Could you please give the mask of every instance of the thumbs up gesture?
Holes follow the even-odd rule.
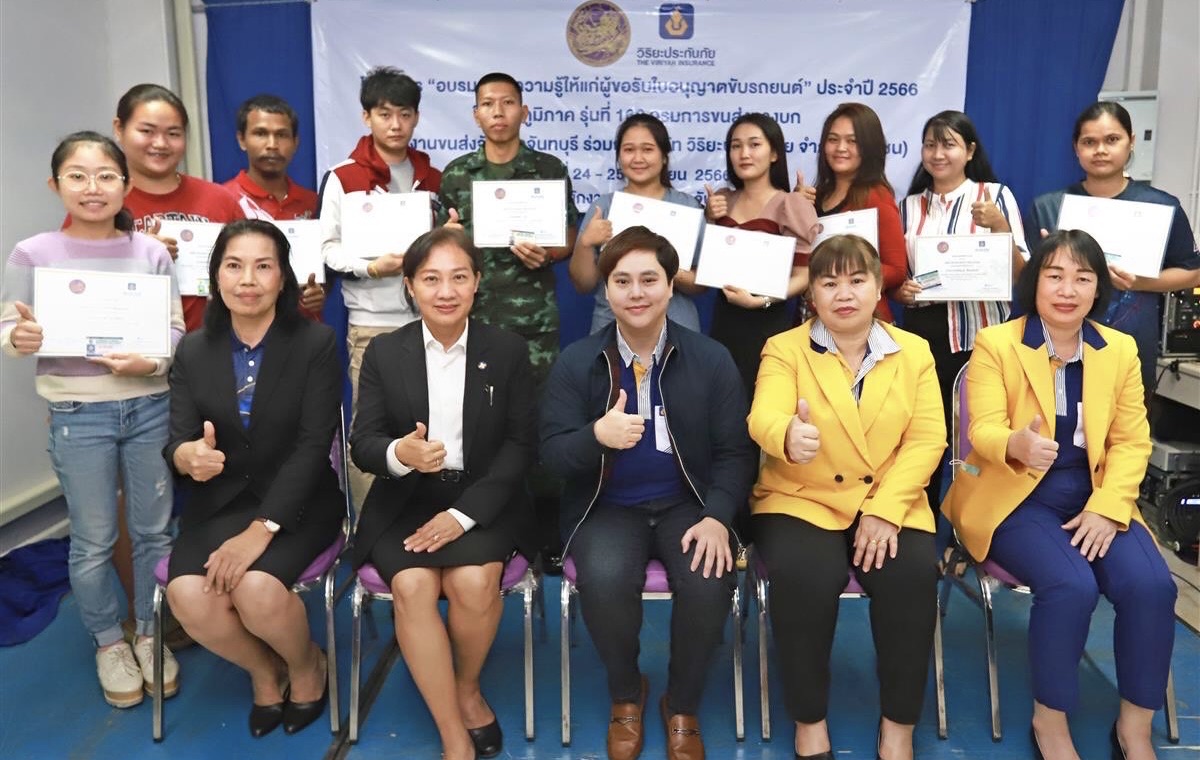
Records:
[[[1059,446],[1053,439],[1043,437],[1040,432],[1043,422],[1041,415],[1035,415],[1029,425],[1011,433],[1008,440],[1006,451],[1007,458],[1019,461],[1031,469],[1045,472],[1056,460]]]
[[[160,234],[161,226],[161,218],[155,216],[144,233],[157,239],[165,245],[169,254],[173,260],[177,259],[178,253],[178,244],[175,238]]]
[[[14,327],[10,335],[11,344],[20,354],[27,355],[32,354],[40,350],[43,340],[43,329],[37,322],[29,306],[19,301],[14,303],[19,319],[18,323]]]
[[[610,240],[613,234],[612,222],[604,218],[604,210],[596,205],[596,212],[583,231],[580,242],[586,246],[602,246]]]
[[[816,194],[816,190],[814,186],[807,186],[804,182],[804,175],[803,171],[798,169],[796,173],[796,182],[793,188],[793,193],[800,193],[806,200],[815,201]]]
[[[224,470],[225,454],[217,448],[215,428],[212,422],[206,420],[203,424],[203,431],[201,439],[180,445],[176,450],[173,458],[176,469],[180,472],[191,477],[195,482],[204,482],[217,476]]]
[[[645,422],[641,415],[624,413],[628,397],[623,388],[618,394],[615,404],[599,419],[594,423],[593,430],[597,441],[609,449],[629,449],[636,445],[643,435]]]
[[[1007,220],[991,196],[989,188],[985,184],[982,198],[972,204],[971,211],[973,220],[977,226],[986,228],[992,232],[999,233],[1011,231]]]
[[[796,412],[788,426],[785,441],[785,452],[788,459],[792,462],[798,464],[806,464],[812,461],[818,453],[820,448],[819,431],[811,422],[809,405],[806,399],[802,398],[797,401]]]
[[[326,297],[324,287],[316,281],[316,273],[309,273],[308,278],[301,290],[300,305],[303,308],[311,312],[320,313],[323,307]]]
[[[448,218],[443,226],[452,228],[463,229],[463,226],[460,220],[459,214],[455,208],[450,208],[448,212]]]
[[[444,442],[426,440],[427,427],[423,422],[417,421],[414,430],[405,436],[395,441],[393,452],[396,458],[402,464],[423,473],[436,472],[443,468],[446,452]]]
[[[705,216],[707,220],[711,222],[727,215],[728,211],[728,199],[726,193],[718,191],[710,184],[705,184],[705,190],[707,195],[705,207]]]

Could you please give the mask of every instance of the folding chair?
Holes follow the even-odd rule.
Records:
[[[561,656],[562,746],[569,746],[571,741],[570,647],[574,612],[571,602],[572,596],[577,594],[577,572],[573,558],[569,557],[564,560],[560,595],[561,629]],[[742,654],[743,644],[741,590],[735,583],[731,599],[731,616],[733,620],[733,676],[734,686],[735,732],[737,741],[744,741],[744,710]],[[651,560],[646,567],[646,574],[642,595],[643,601],[660,600],[670,600],[672,597],[665,568],[659,560]]]

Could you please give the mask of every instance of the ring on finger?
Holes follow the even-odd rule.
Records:
[[[440,536],[441,535],[437,533],[433,533],[432,540],[436,542],[437,541],[439,540]]]

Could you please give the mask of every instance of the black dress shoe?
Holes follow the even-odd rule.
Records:
[[[269,705],[253,705],[249,714],[249,728],[251,735],[255,738],[259,738],[272,732],[283,721],[284,708],[287,703],[289,690],[285,689],[283,696],[285,701]]]
[[[308,702],[295,702],[288,700],[285,704],[283,710],[283,726],[286,734],[294,734],[306,727],[323,714],[329,694],[329,686],[328,673],[326,672],[322,694],[317,700]],[[333,666],[326,661],[326,668]]]
[[[467,730],[474,745],[477,757],[482,758],[489,758],[497,756],[502,751],[503,739],[497,716],[492,722],[484,726],[476,728],[468,728]]]
[[[1110,738],[1112,749],[1112,756],[1113,760],[1126,760],[1127,755],[1126,754],[1120,743],[1117,731],[1117,725],[1114,721],[1110,734]]]

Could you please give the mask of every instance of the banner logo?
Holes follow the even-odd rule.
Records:
[[[689,3],[667,3],[660,6],[659,11],[659,33],[661,38],[684,40],[693,38],[694,28],[694,6]]]
[[[608,66],[620,59],[627,50],[631,37],[631,29],[629,19],[619,6],[614,3],[601,0],[590,0],[579,5],[569,17],[566,29],[567,46],[576,59],[589,66],[598,67]]]

